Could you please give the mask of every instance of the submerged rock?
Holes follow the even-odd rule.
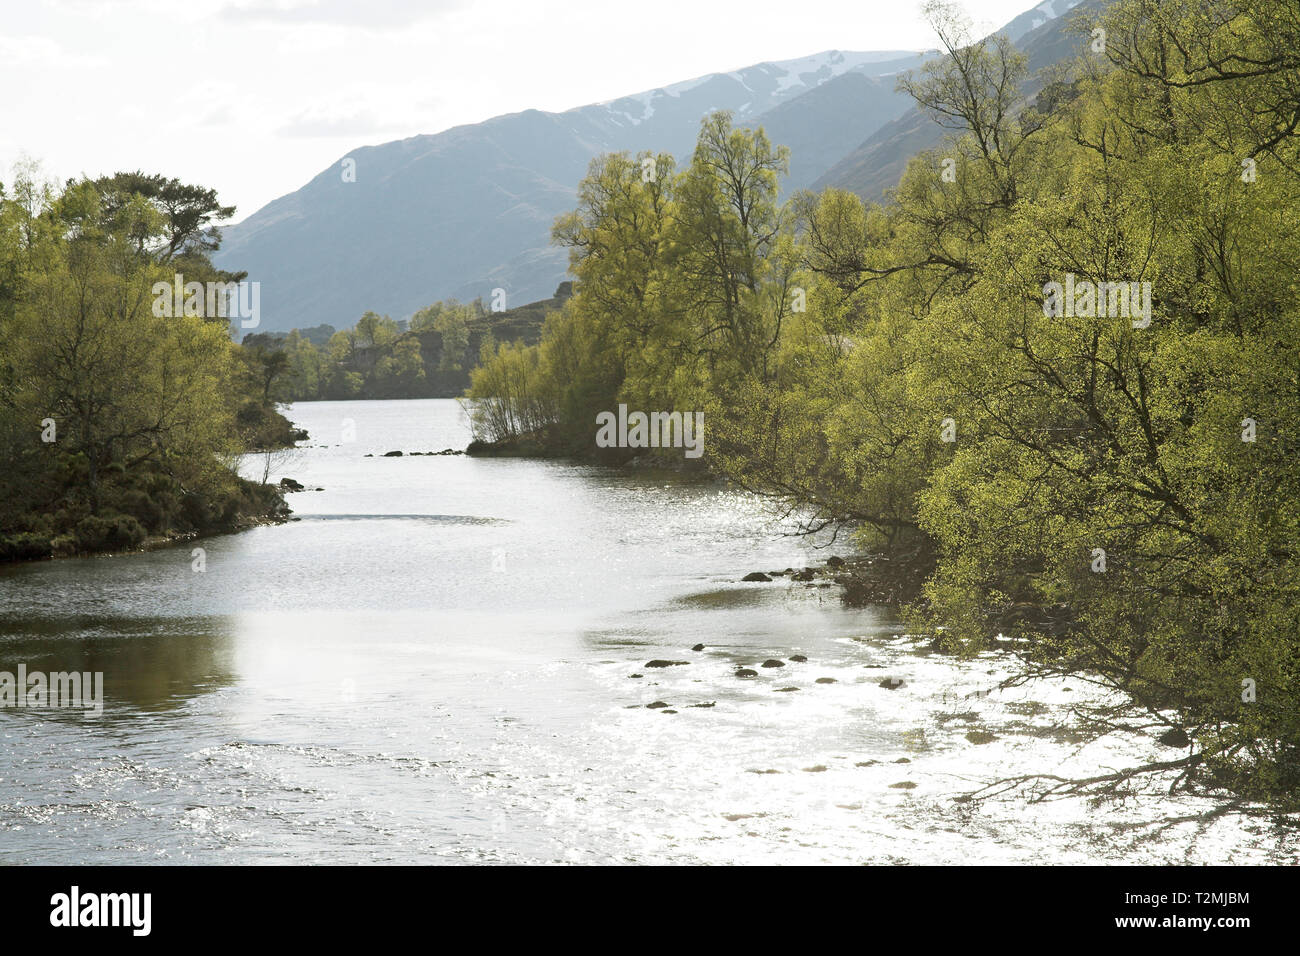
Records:
[[[894,690],[907,685],[902,679],[890,676],[879,682],[878,687]]]
[[[768,582],[772,580],[772,578],[762,572],[752,572],[742,578],[742,582]]]
[[[646,705],[646,709],[660,709],[669,707],[668,703],[661,701],[655,701]]]
[[[705,645],[701,643],[698,643],[692,647],[692,651],[699,652],[705,650]]]
[[[915,789],[918,785],[911,781],[904,781],[888,785],[892,789]]]
[[[807,657],[803,655],[799,654],[794,654],[789,659],[791,662],[802,663],[807,661]]]
[[[792,574],[791,580],[801,582],[808,582],[813,580],[815,576],[815,571],[810,568],[805,568]]]
[[[971,730],[965,735],[967,740],[973,744],[980,745],[990,743],[998,739],[996,735],[990,732],[983,730]]]
[[[1191,741],[1186,732],[1179,728],[1173,728],[1163,733],[1157,738],[1160,743],[1166,746],[1178,748],[1185,748],[1190,746]]]
[[[677,661],[656,659],[648,662],[644,665],[647,668],[665,668],[675,666],[686,666],[689,662],[683,661]]]
[[[827,677],[824,677],[816,679],[815,683],[822,684],[832,684],[837,683],[837,680],[834,678]]]

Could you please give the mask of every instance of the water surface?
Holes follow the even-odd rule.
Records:
[[[0,710],[0,860],[10,863],[835,862],[1294,862],[1296,851],[1261,823],[1230,816],[1209,824],[1152,822],[1206,812],[1205,801],[1148,799],[1094,808],[1079,799],[1032,805],[1019,797],[972,805],[952,797],[1013,772],[1087,773],[1176,752],[1150,744],[1078,744],[1067,709],[1092,691],[1078,680],[987,693],[1009,671],[997,654],[967,663],[924,653],[884,612],[843,609],[833,588],[739,582],[746,572],[817,564],[847,544],[806,539],[754,498],[717,484],[564,463],[382,454],[464,447],[470,436],[455,401],[299,403],[287,414],[312,434],[307,446],[271,468],[314,489],[288,498],[300,520],[150,553],[0,567],[0,669],[104,671],[106,710],[98,720],[59,710]],[[193,571],[192,547],[204,548],[205,571]],[[752,681],[733,676],[742,665],[759,671]],[[654,659],[686,662],[669,668],[645,668]]]

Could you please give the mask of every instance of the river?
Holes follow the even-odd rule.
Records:
[[[1260,821],[1233,816],[1154,827],[1154,822],[1205,813],[1212,803],[1154,795],[1094,808],[1080,798],[1033,804],[1023,795],[967,804],[952,797],[1001,776],[1032,772],[1089,774],[1178,751],[1116,740],[1081,746],[1068,708],[1094,691],[1078,679],[996,691],[1009,666],[997,653],[966,662],[927,652],[883,611],[842,608],[835,587],[739,582],[746,572],[818,564],[850,545],[794,535],[795,525],[756,499],[717,483],[558,462],[382,454],[465,447],[469,429],[455,401],[298,403],[285,413],[312,438],[271,470],[317,488],[288,496],[298,520],[153,552],[0,567],[0,669],[103,671],[106,701],[100,718],[59,709],[0,709],[0,863],[1207,863],[1296,862],[1296,850]],[[758,678],[737,679],[739,666],[756,668]],[[686,662],[648,669],[651,660]]]

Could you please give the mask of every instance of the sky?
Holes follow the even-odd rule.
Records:
[[[713,73],[830,50],[925,50],[938,44],[920,15],[920,0],[425,0],[0,0],[0,181],[11,181],[14,163],[34,159],[51,181],[140,168],[216,189],[222,201],[237,205],[236,223],[279,195],[294,191],[351,150],[531,108],[560,111]],[[978,28],[993,30],[1035,4],[1035,0],[966,0],[964,7]]]

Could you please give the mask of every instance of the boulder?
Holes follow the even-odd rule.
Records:
[[[803,655],[799,654],[794,654],[789,659],[791,662],[802,663],[807,661],[807,657]]]
[[[762,572],[753,572],[741,578],[743,582],[768,582],[772,580],[772,578]]]
[[[688,662],[656,659],[648,662],[644,665],[647,668],[665,668],[673,666],[683,666],[688,664]]]
[[[784,662],[774,659],[767,659],[761,666],[764,668],[780,668],[785,666]]]
[[[305,486],[294,479],[287,477],[283,477],[279,483],[282,490],[289,492],[300,492],[305,490]]]
[[[1163,733],[1158,737],[1158,741],[1163,745],[1176,748],[1185,748],[1190,746],[1191,740],[1185,731],[1179,728],[1173,728]]]
[[[746,679],[756,678],[758,675],[757,671],[747,668],[741,668],[736,670],[735,675],[737,678]]]
[[[395,451],[390,451],[384,454],[382,457],[402,457],[404,453],[400,450],[393,450]]]

